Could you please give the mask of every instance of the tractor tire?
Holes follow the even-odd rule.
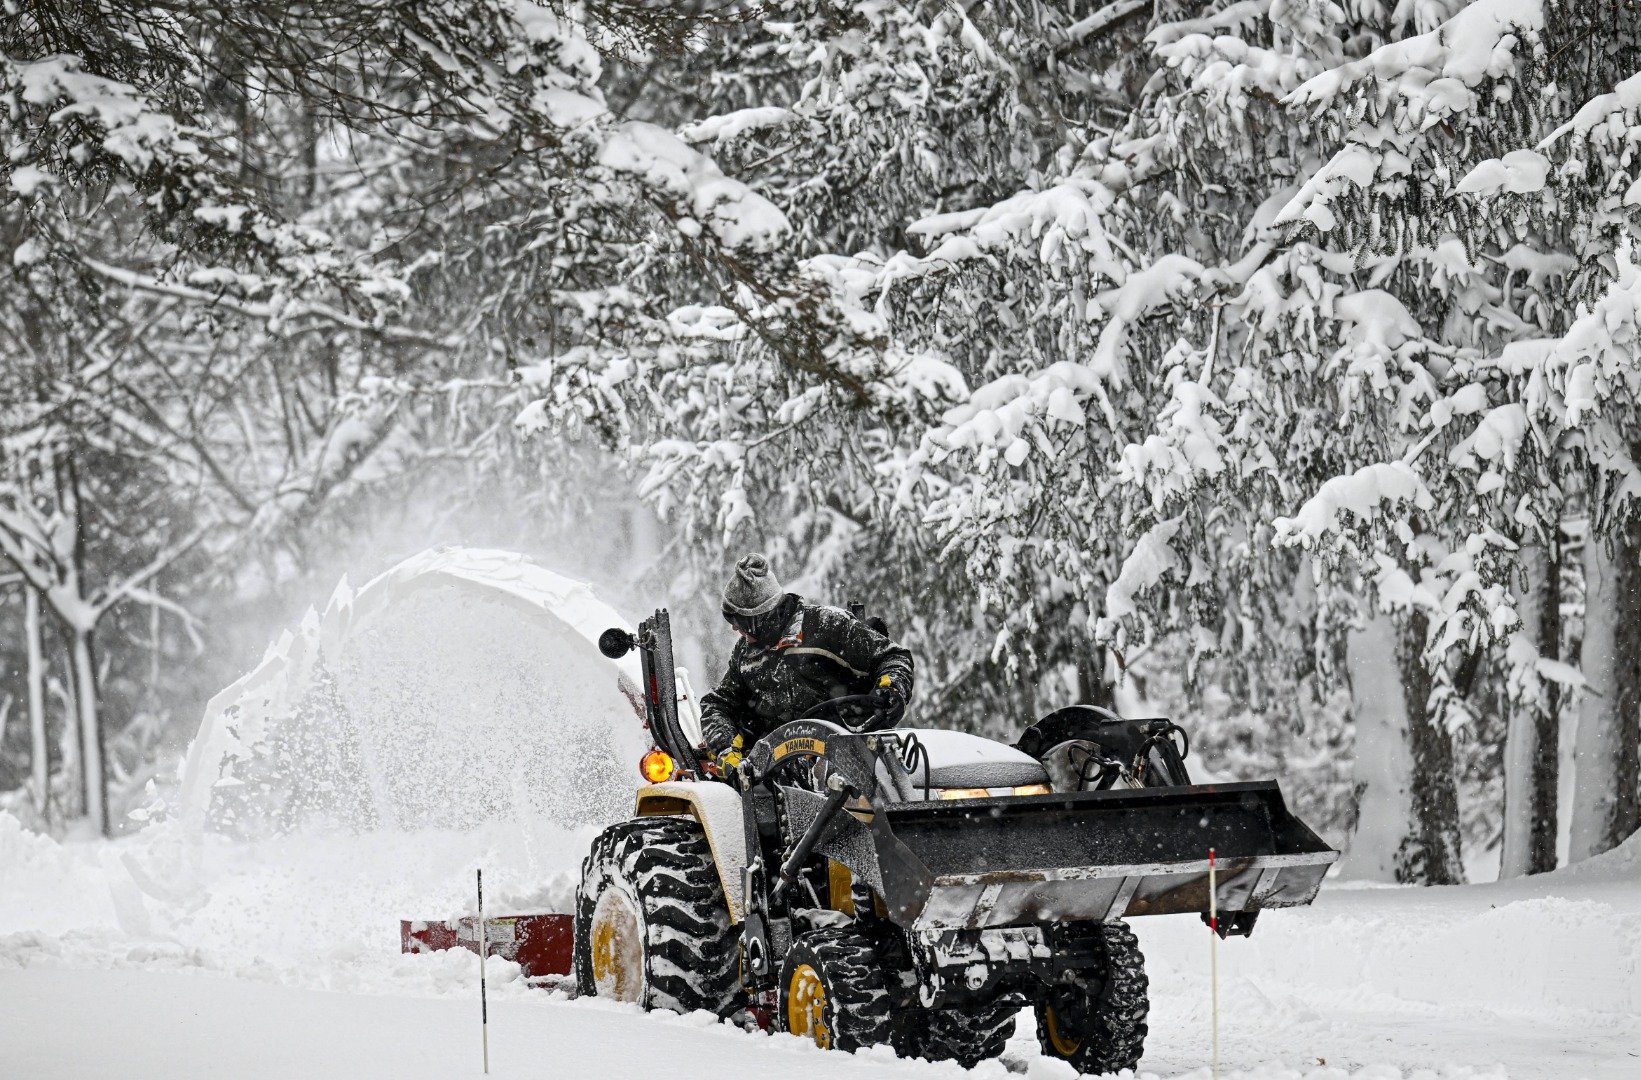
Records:
[[[980,1062],[998,1057],[1015,1031],[1019,1009],[1016,1005],[974,1009],[919,1009],[914,1013],[915,1032],[904,1056],[921,1057],[931,1062],[954,1061],[967,1070]]]
[[[1104,969],[1053,987],[1047,1000],[1035,1006],[1039,1042],[1044,1054],[1066,1060],[1081,1074],[1105,1074],[1138,1067],[1148,1029],[1148,986],[1143,957],[1136,938],[1125,922],[1117,921],[1101,925],[1097,940],[1103,944]]]
[[[698,822],[685,817],[651,817],[625,821],[605,829],[594,842],[585,861],[576,900],[574,939],[575,974],[579,993],[684,1013],[702,1009],[726,1017],[741,1007],[738,941],[710,847]]]
[[[778,1019],[783,1030],[810,1040],[823,1049],[856,1050],[880,1044],[893,1044],[894,1029],[890,1000],[883,964],[871,939],[851,928],[824,928],[801,935],[786,953],[781,975]]]

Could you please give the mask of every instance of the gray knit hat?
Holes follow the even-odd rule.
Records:
[[[737,562],[735,571],[726,585],[723,598],[725,612],[746,616],[760,615],[773,609],[784,597],[784,589],[771,570],[765,556],[755,553],[746,555]]]

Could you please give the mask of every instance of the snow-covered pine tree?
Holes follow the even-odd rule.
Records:
[[[1582,57],[1585,78],[1563,76],[1577,112],[1543,138],[1477,170],[1466,183],[1481,192],[1494,191],[1498,169],[1511,158],[1549,165],[1543,187],[1502,196],[1520,214],[1546,218],[1567,237],[1579,261],[1576,318],[1551,350],[1536,352],[1538,385],[1528,404],[1545,415],[1571,453],[1590,519],[1584,559],[1585,617],[1581,669],[1591,688],[1581,697],[1575,758],[1577,770],[1571,819],[1571,858],[1579,858],[1611,848],[1641,826],[1641,649],[1637,570],[1641,563],[1641,520],[1635,500],[1636,461],[1641,460],[1641,435],[1636,414],[1641,333],[1637,330],[1637,267],[1633,246],[1641,227],[1641,166],[1636,150],[1641,131],[1641,31],[1633,4],[1627,18],[1586,26],[1591,51]]]
[[[1311,82],[1289,100],[1318,112],[1340,148],[1285,211],[1288,219],[1308,221],[1329,246],[1402,300],[1420,332],[1436,340],[1447,358],[1427,369],[1431,384],[1394,455],[1417,476],[1441,522],[1439,557],[1431,559],[1424,654],[1434,671],[1492,670],[1505,680],[1513,712],[1510,790],[1531,809],[1507,807],[1509,853],[1508,872],[1550,868],[1554,815],[1546,811],[1560,690],[1577,679],[1561,661],[1559,620],[1542,618],[1545,584],[1560,576],[1543,563],[1557,547],[1567,495],[1584,495],[1603,526],[1592,552],[1616,551],[1616,566],[1626,565],[1627,505],[1604,496],[1603,449],[1590,464],[1589,435],[1571,431],[1554,402],[1557,381],[1549,347],[1569,329],[1571,305],[1612,279],[1614,177],[1582,174],[1577,165],[1556,172],[1534,146],[1547,139],[1593,96],[1605,94],[1641,67],[1634,5],[1482,2],[1424,34],[1381,48],[1362,60]],[[1633,711],[1622,702],[1635,678],[1623,668],[1604,681],[1614,695],[1585,694],[1583,709]],[[1585,675],[1616,652],[1620,666],[1635,649],[1585,633]],[[1602,759],[1625,761],[1617,739],[1610,752],[1582,755],[1580,772]],[[1547,185],[1590,192],[1559,200],[1538,198]],[[1448,709],[1461,701],[1438,683],[1436,705]],[[1442,718],[1443,727],[1462,731],[1462,714]],[[1415,737],[1415,789],[1423,766]],[[1364,520],[1384,508],[1368,503]]]
[[[1329,584],[1373,598],[1397,623],[1394,681],[1407,688],[1398,710],[1413,776],[1390,840],[1402,878],[1453,881],[1460,875],[1452,732],[1465,730],[1479,672],[1507,672],[1535,732],[1544,728],[1546,685],[1568,682],[1557,642],[1521,638],[1510,590],[1521,582],[1520,548],[1558,536],[1566,483],[1562,443],[1542,435],[1523,447],[1521,338],[1556,333],[1571,263],[1565,234],[1526,235],[1468,212],[1456,183],[1477,162],[1505,152],[1526,124],[1545,132],[1577,105],[1560,98],[1522,118],[1512,96],[1615,78],[1630,61],[1621,20],[1561,9],[1571,20],[1535,29],[1533,8],[1483,2],[1460,11],[1319,5],[1211,5],[1194,20],[1154,27],[1149,38],[1166,64],[1122,128],[1008,201],[915,224],[928,254],[888,260],[870,287],[882,307],[906,316],[920,309],[918,289],[936,281],[942,308],[985,292],[986,270],[1026,299],[1030,316],[1011,325],[1062,338],[1078,361],[1056,367],[1055,350],[1017,332],[994,377],[932,432],[913,463],[940,486],[929,510],[997,613],[1027,623],[1052,595],[1104,597],[1111,639],[1189,625],[1204,654],[1233,645],[1296,570],[1269,542],[1275,536],[1328,549]],[[1608,71],[1556,82],[1528,62],[1568,54],[1561,44],[1603,25],[1620,27]],[[972,301],[960,313],[982,328],[1011,309]]]
[[[1020,338],[1037,311],[1028,286],[1003,285],[988,274],[984,292],[949,290],[956,307],[943,308],[938,298],[974,267],[894,259],[913,220],[989,202],[1018,189],[1074,140],[1087,139],[1085,115],[1112,95],[1072,70],[1055,70],[1056,57],[1083,48],[1082,15],[1034,5],[981,5],[967,12],[916,5],[787,4],[764,10],[691,65],[712,70],[714,115],[682,118],[681,133],[713,152],[785,211],[811,270],[860,307],[858,318],[888,345],[867,405],[741,344],[720,364],[658,372],[656,381],[628,378],[599,397],[608,415],[639,416],[649,427],[634,457],[650,491],[687,535],[719,539],[708,557],[737,544],[771,546],[783,565],[803,567],[800,581],[829,593],[860,596],[885,612],[927,659],[924,706],[954,720],[1011,729],[1038,704],[1039,678],[992,658],[999,628],[1016,608],[976,602],[974,585],[960,571],[967,553],[950,549],[924,523],[930,490],[917,458],[921,437],[975,380],[1030,360],[1038,345]],[[1076,599],[1034,595],[1045,630],[1037,635],[1068,676],[1099,687],[1103,677],[1086,621],[1069,617]],[[886,294],[903,272],[911,302],[890,304]],[[1041,699],[1058,703],[1077,690],[1050,680]],[[649,404],[656,400],[685,403],[659,418]],[[1062,332],[1038,321],[1045,340]]]

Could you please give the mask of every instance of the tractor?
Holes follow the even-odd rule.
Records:
[[[838,698],[758,740],[734,769],[720,770],[681,720],[668,614],[659,609],[633,632],[611,628],[598,643],[607,657],[641,651],[644,712],[654,748],[643,758],[634,817],[603,830],[585,859],[574,912],[574,973],[579,992],[660,1009],[744,1017],[843,1051],[887,1044],[899,1054],[971,1065],[1000,1054],[1021,1010],[1032,1008],[1042,1050],[1091,1075],[1136,1067],[1147,1035],[1148,984],[1139,943],[1125,919],[1145,915],[1219,912],[1213,928],[1222,936],[1251,934],[1259,911],[1310,904],[1337,853],[1287,810],[1276,782],[1191,784],[1186,732],[1168,720],[1130,720],[1091,706],[1064,707],[1031,725],[1013,746],[954,731],[925,728],[878,729],[862,720],[871,698]]]

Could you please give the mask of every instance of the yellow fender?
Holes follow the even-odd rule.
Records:
[[[710,781],[668,781],[641,787],[637,793],[635,816],[689,816],[699,822],[707,838],[726,899],[732,924],[744,921],[743,871],[746,865],[747,846],[741,794],[728,784]]]

